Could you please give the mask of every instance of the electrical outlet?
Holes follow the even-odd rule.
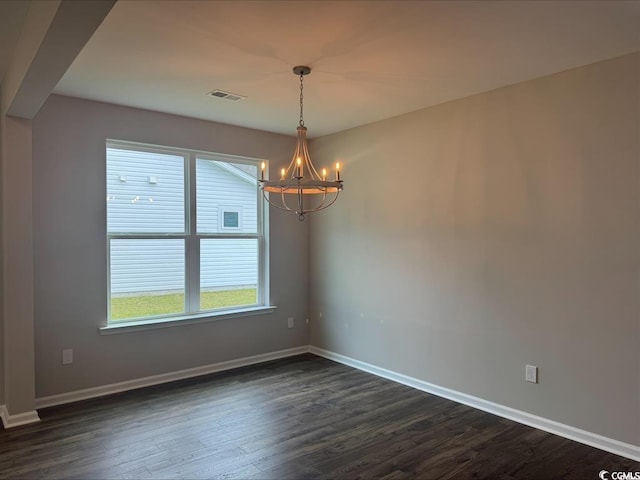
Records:
[[[62,364],[65,365],[72,364],[73,362],[73,349],[64,349],[62,352]]]
[[[288,327],[289,329],[294,328],[294,317],[288,317]]]
[[[527,382],[534,383],[538,383],[538,366],[526,365],[526,373],[525,377]]]

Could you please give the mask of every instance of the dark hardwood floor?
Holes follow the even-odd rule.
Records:
[[[0,478],[155,479],[235,478],[240,479],[348,479],[365,478],[458,479],[475,478],[498,479],[598,479],[599,471],[640,471],[640,463],[617,456],[388,381],[313,355],[307,354],[283,360],[43,410],[41,423],[0,431]]]

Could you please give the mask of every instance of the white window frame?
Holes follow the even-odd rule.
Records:
[[[207,152],[196,150],[153,145],[111,139],[107,139],[105,149],[112,148],[183,156],[185,165],[184,179],[185,211],[185,231],[181,233],[109,233],[105,222],[107,244],[107,324],[100,329],[102,334],[120,333],[118,331],[146,329],[189,323],[199,323],[203,321],[273,312],[276,307],[269,305],[268,258],[268,209],[256,182],[257,229],[255,233],[246,233],[242,231],[242,207],[232,206],[220,206],[227,209],[239,209],[239,229],[226,228],[217,233],[198,233],[196,215],[196,159],[212,160],[230,163],[255,165],[258,173],[263,159],[259,159]],[[185,239],[185,312],[173,314],[144,317],[128,320],[111,321],[111,274],[110,270],[111,258],[110,249],[111,241],[117,239]],[[257,300],[255,304],[208,310],[200,310],[200,244],[202,239],[235,239],[256,239],[258,244],[258,259]]]

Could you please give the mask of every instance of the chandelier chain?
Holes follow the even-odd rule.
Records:
[[[299,126],[303,127],[304,125],[303,112],[303,79],[304,75],[300,73],[300,109]]]

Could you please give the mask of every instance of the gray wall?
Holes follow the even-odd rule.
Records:
[[[636,445],[640,443],[640,339],[639,335],[640,211],[639,206],[640,54],[635,54],[455,101],[312,141],[312,158],[320,164],[340,160],[344,162],[345,192],[335,207],[311,219],[311,344],[432,383]],[[524,382],[526,363],[539,365],[539,385]]]
[[[4,373],[4,317],[2,313],[3,308],[1,299],[0,301],[0,405],[3,405],[5,402],[4,387],[4,380],[5,382]],[[1,268],[1,261],[0,263],[0,270]]]
[[[0,405],[5,404],[5,396],[4,392],[5,376],[4,374],[5,370],[4,359],[5,352],[4,345],[4,309],[3,300],[4,296],[3,285],[3,281],[0,280]],[[6,143],[5,138],[5,121],[4,108],[0,100],[0,166],[5,154],[4,152]],[[3,249],[3,222],[0,220],[0,272],[3,272],[3,257],[2,253]],[[4,173],[0,167],[0,212],[3,207],[2,182],[2,176]],[[0,84],[0,99],[2,96],[2,87]]]
[[[36,396],[40,397],[304,345],[308,344],[308,331],[304,324],[308,303],[308,226],[297,221],[295,216],[272,211],[270,228],[271,300],[278,308],[274,314],[105,336],[99,334],[99,327],[106,324],[106,220],[105,139],[109,138],[269,159],[276,169],[289,161],[295,141],[290,137],[181,117],[54,95],[49,98],[33,122],[33,167],[36,378]],[[61,350],[65,348],[74,348],[74,364],[61,366]],[[297,320],[295,329],[287,329],[287,316],[294,316]]]

